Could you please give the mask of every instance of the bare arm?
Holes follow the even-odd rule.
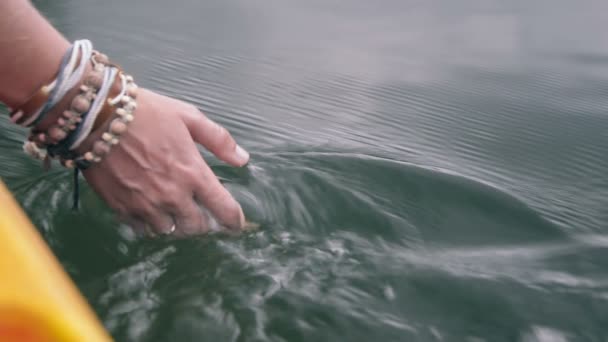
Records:
[[[191,105],[142,89],[138,97],[138,104],[135,114],[136,119],[116,147],[101,162],[83,172],[92,187],[120,216],[141,230],[157,233],[168,232],[175,225],[177,234],[186,235],[207,231],[215,218],[225,227],[240,228],[244,226],[244,217],[240,206],[215,176],[196,148],[196,143],[203,145],[220,159],[234,166],[243,166],[248,162],[249,154],[238,146],[226,129],[212,121]],[[27,0],[0,0],[0,101],[11,107],[19,105],[35,91],[51,80],[58,71],[60,60],[70,44],[59,32],[48,23]],[[102,132],[94,130],[82,146],[83,151],[87,150]],[[200,210],[201,206],[207,208],[210,214]]]
[[[21,104],[28,96],[42,85],[52,79],[59,66],[60,61],[69,44],[67,40],[54,28],[50,25],[28,1],[22,0],[1,0],[0,6],[0,101],[11,107]]]

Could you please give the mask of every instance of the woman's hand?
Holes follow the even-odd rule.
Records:
[[[131,123],[127,132],[100,164],[92,166],[83,173],[85,177],[96,192],[124,219],[132,224],[136,230],[159,234],[169,233],[175,223],[175,234],[186,235],[206,232],[212,227],[213,218],[208,217],[209,213],[223,226],[237,230],[244,226],[244,216],[240,206],[223,186],[203,159],[194,142],[202,145],[222,160],[233,166],[242,167],[248,162],[249,154],[238,146],[227,130],[209,119],[193,106],[140,88],[138,95],[138,106],[135,112],[135,120]],[[98,139],[101,132],[94,132],[83,147]],[[199,205],[207,209],[201,210]]]

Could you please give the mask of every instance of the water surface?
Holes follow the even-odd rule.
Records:
[[[608,157],[608,115],[608,1],[506,1],[323,0],[122,1],[64,0],[35,3],[69,39],[88,38],[137,77],[138,84],[192,103],[228,128],[253,155],[247,169],[232,169],[211,158],[209,162],[244,208],[248,218],[262,224],[258,231],[230,237],[198,237],[186,240],[135,240],[93,193],[85,187],[80,213],[70,211],[70,175],[57,167],[47,174],[19,151],[24,132],[9,125],[5,115],[0,120],[0,176],[5,180],[117,341],[605,341],[608,337]]]

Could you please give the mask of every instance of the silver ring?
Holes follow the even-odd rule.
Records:
[[[176,225],[174,223],[166,234],[165,232],[165,235],[169,235],[173,233],[176,229]]]

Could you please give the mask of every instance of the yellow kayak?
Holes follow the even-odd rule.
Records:
[[[0,180],[0,342],[109,342],[111,338],[43,240],[12,196],[4,184]]]

